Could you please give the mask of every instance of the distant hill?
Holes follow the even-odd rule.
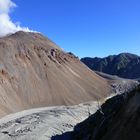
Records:
[[[103,58],[99,58],[97,57],[93,58],[87,57],[81,59],[81,61],[87,65],[90,69],[97,71],[102,72],[113,75],[116,75],[123,78],[134,79],[140,78],[140,56],[134,54],[126,53],[122,53],[118,55],[111,55],[107,57]]]

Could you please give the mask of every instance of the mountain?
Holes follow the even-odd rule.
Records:
[[[7,114],[27,109],[45,106],[69,105],[73,105],[88,101],[101,99],[108,96],[111,90],[109,85],[107,81],[89,69],[76,57],[71,53],[67,53],[65,52],[53,42],[39,33],[35,33],[23,32],[21,31],[14,34],[9,35],[0,39],[0,116],[3,116]]]
[[[97,58],[99,57],[92,58],[86,57],[81,59],[82,62],[86,64],[89,68],[93,70],[102,72],[113,75],[116,75],[123,78],[134,79],[140,78],[140,57],[134,54],[126,53],[122,53],[118,55],[111,55],[107,57],[103,58]]]

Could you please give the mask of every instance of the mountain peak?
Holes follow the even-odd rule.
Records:
[[[140,57],[138,55],[130,53],[126,52],[128,53],[121,53],[118,55],[115,56],[123,56],[133,58]]]
[[[18,32],[7,35],[6,38],[9,37],[19,38],[28,37],[35,37],[38,38],[36,37],[40,38],[40,37],[44,38],[46,37],[41,34],[42,33],[36,32],[28,32],[22,31],[18,31]]]
[[[0,104],[0,115],[4,115],[9,113],[31,108],[32,107],[50,106],[65,105],[71,105],[98,99],[106,97],[110,92],[110,87],[106,80],[91,71],[84,65],[71,53],[66,53],[61,49],[53,42],[39,33],[25,32],[21,31],[0,39],[0,86],[2,90],[0,92],[1,101]]]
[[[52,48],[60,50],[62,49],[56,44],[48,38],[40,33],[36,32],[29,32],[19,31],[13,34],[10,34],[4,37],[0,38],[0,42],[1,42],[5,45],[10,44],[8,45],[12,45],[13,43],[13,45],[18,44],[16,43],[23,45],[27,45],[27,43],[29,47],[32,46],[41,47],[39,48],[43,47],[43,48],[45,47],[49,49],[54,49]]]

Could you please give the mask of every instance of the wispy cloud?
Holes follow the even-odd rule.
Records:
[[[16,23],[12,22],[11,17],[10,19],[9,13],[10,13],[12,9],[16,7],[16,4],[10,0],[0,0],[0,36],[2,37],[8,34],[17,32],[18,31],[23,31],[30,32],[29,28],[27,27],[22,27]]]

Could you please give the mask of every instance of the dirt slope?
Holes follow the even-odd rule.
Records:
[[[94,100],[105,97],[109,94],[110,88],[107,82],[102,78],[90,70],[76,58],[73,54],[64,52],[54,43],[47,38],[38,33],[31,33],[19,32],[0,39],[0,116],[26,109],[44,106],[67,105],[80,104],[78,103]]]

